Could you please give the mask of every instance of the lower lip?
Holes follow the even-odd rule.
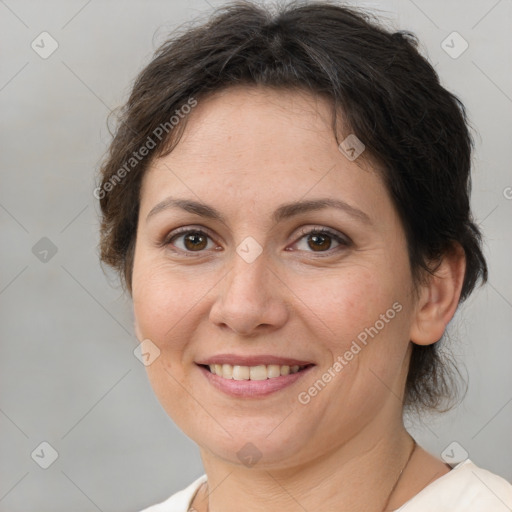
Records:
[[[309,372],[313,367],[313,365],[308,367],[303,370],[296,373],[264,380],[242,380],[226,379],[210,372],[208,369],[198,365],[198,367],[213,386],[230,396],[248,398],[266,396],[283,389],[291,385],[296,382]]]

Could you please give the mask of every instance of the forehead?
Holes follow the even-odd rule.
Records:
[[[327,194],[360,204],[371,211],[376,199],[386,193],[379,173],[361,158],[351,162],[339,149],[332,126],[332,107],[329,100],[303,91],[280,90],[261,87],[237,87],[222,90],[201,100],[188,116],[182,137],[170,154],[155,160],[146,173],[143,186],[143,203],[162,200],[167,195],[208,197],[223,206],[234,200],[272,204]],[[150,204],[144,205],[144,209],[151,208]]]
[[[301,90],[276,89],[259,86],[234,86],[218,91],[199,100],[198,104],[187,118],[185,131],[178,145],[179,149],[175,156],[182,152],[201,158],[213,158],[222,160],[237,159],[243,163],[258,160],[275,159],[284,154],[292,147],[304,156],[308,152],[311,156],[310,160],[317,157],[316,150],[324,150],[326,145],[336,143],[331,124],[332,119],[331,106],[328,100]],[[308,142],[305,146],[300,142]]]

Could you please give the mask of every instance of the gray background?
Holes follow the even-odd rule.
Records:
[[[110,285],[98,263],[97,246],[98,208],[93,193],[96,170],[110,140],[105,116],[126,99],[132,80],[170,29],[199,15],[207,15],[218,2],[201,0],[187,1],[0,1],[0,94],[2,125],[0,208],[1,238],[0,317],[0,512],[135,511],[163,499],[203,474],[196,446],[175,427],[152,394],[143,365],[132,354],[136,346],[130,302],[117,287]],[[405,1],[360,2],[360,6],[378,7],[392,26],[413,30],[423,42],[423,51],[435,65],[445,85],[465,102],[473,125],[477,128],[472,204],[475,216],[486,236],[485,251],[490,267],[490,284],[476,292],[457,314],[450,327],[454,352],[467,368],[470,389],[462,405],[444,416],[413,423],[411,429],[420,443],[437,455],[456,440],[476,463],[512,481],[512,373],[509,366],[512,359],[512,274],[510,270],[512,197],[511,152],[512,75],[511,70],[511,41],[512,4],[511,0],[459,1]],[[455,60],[442,49],[441,42],[455,30],[469,43],[469,48]],[[44,440],[58,451],[58,459],[45,471],[30,456]],[[48,31],[60,47],[44,60],[30,46],[42,31]],[[32,248],[45,236],[58,248],[43,261],[47,240]]]

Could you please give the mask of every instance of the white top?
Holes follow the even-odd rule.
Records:
[[[468,459],[457,465],[448,473],[431,483],[410,500],[394,512],[512,512],[512,485],[503,478],[484,469],[478,467]],[[200,485],[208,479],[203,475],[187,487],[173,495],[165,501],[145,509],[140,512],[187,512]]]

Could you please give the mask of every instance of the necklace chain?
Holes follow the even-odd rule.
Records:
[[[413,445],[406,462],[399,474],[397,479],[389,494],[385,504],[381,512],[385,512],[387,508],[391,498],[402,476],[402,474],[405,469],[408,465],[411,459],[413,454],[416,450],[417,444],[414,438],[413,439],[412,437]],[[208,512],[208,508],[207,511]]]
[[[417,444],[414,438],[412,438],[413,444],[412,449],[411,449],[407,459],[398,476],[388,496],[385,504],[381,512],[385,512],[392,496],[401,478],[404,471],[408,465],[417,447]],[[192,505],[187,512],[197,512],[195,508]],[[206,512],[209,512],[209,503],[207,503],[207,507]],[[207,482],[203,482],[202,487],[207,486]]]

